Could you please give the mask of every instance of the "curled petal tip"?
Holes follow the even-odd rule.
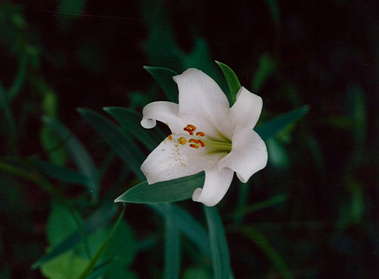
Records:
[[[154,128],[156,125],[156,121],[152,119],[147,118],[143,118],[140,123],[143,128],[148,129]]]

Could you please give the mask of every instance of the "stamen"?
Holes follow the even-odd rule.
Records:
[[[187,139],[183,137],[180,137],[178,140],[181,145],[185,145],[187,141]]]
[[[168,139],[171,140],[172,140],[172,134],[170,134],[169,136],[168,134]]]
[[[187,127],[188,128],[194,131],[196,130],[196,127],[194,125],[188,124]]]
[[[202,132],[198,132],[197,131],[196,136],[199,136],[204,137],[205,135],[206,134]]]
[[[195,144],[190,144],[190,147],[197,149],[199,148],[199,146]]]
[[[189,133],[191,135],[193,135],[193,130],[187,127],[185,127],[184,130],[185,131]]]
[[[198,140],[198,141],[203,148],[205,145],[205,144],[202,140]]]
[[[191,138],[189,141],[191,143],[199,144],[200,143],[199,140]]]

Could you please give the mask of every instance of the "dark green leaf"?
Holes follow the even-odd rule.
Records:
[[[108,243],[111,239],[122,219],[125,212],[125,205],[124,203],[123,209],[120,215],[112,229],[108,236],[104,241],[97,251],[95,255],[91,260],[79,277],[79,279],[84,279],[88,277],[92,272],[96,264],[106,247]]]
[[[8,138],[7,144],[8,150],[9,150],[11,155],[16,155],[17,153],[17,136],[16,131],[15,120],[12,114],[11,108],[8,99],[7,93],[5,89],[0,82],[0,114],[4,113],[5,115],[6,122],[6,126],[5,128],[7,132]],[[4,109],[4,111],[1,110]]]
[[[80,173],[74,171],[63,166],[58,165],[54,164],[44,161],[36,159],[31,159],[32,163],[34,164],[42,171],[47,175],[58,180],[63,182],[76,184],[87,185],[88,181],[87,177]]]
[[[142,181],[144,177],[140,169],[140,167],[145,157],[135,143],[126,133],[114,124],[100,114],[91,110],[87,109],[78,109],[79,112],[92,126],[104,139],[110,146],[117,155],[121,157],[124,161],[136,174]]]
[[[174,204],[170,205],[174,208],[175,216],[175,220],[179,229],[208,257],[211,258],[211,253],[210,244],[207,232],[201,224],[189,213],[184,209]],[[163,216],[165,213],[165,209],[164,204],[149,204],[153,209]]]
[[[283,130],[291,124],[297,121],[301,118],[307,113],[309,109],[308,106],[303,106],[293,111],[292,111],[276,117],[275,118],[271,120],[266,122],[260,126],[255,129],[255,130],[260,136],[263,140],[266,140],[274,136],[278,133]]]
[[[64,141],[65,146],[70,153],[81,173],[87,177],[88,181],[86,185],[90,192],[93,197],[96,198],[98,197],[99,189],[99,182],[98,173],[94,163],[90,155],[86,149],[83,145],[73,134],[70,130],[58,121],[51,118],[44,116],[43,120],[49,127],[53,129],[56,134],[57,134],[61,141]]]
[[[278,2],[275,0],[266,0],[266,4],[267,4],[271,13],[271,15],[276,26],[279,27],[280,25],[280,14]]]
[[[231,104],[234,104],[236,100],[236,96],[241,87],[241,85],[238,79],[238,78],[234,72],[230,67],[225,64],[218,61],[215,62],[218,64],[222,71],[228,84],[230,93],[229,100],[231,100]]]
[[[155,127],[153,130],[151,129],[148,130],[143,128],[140,123],[142,116],[133,110],[127,108],[117,107],[105,107],[104,110],[115,118],[128,134],[145,145],[149,150],[152,150],[158,146],[161,141],[166,137],[159,128]]]
[[[82,228],[85,236],[89,236],[99,228],[103,226],[109,222],[112,218],[115,215],[116,211],[114,206],[107,206],[102,208],[101,208],[91,215],[88,219],[84,221]],[[67,251],[71,249],[81,242],[81,236],[78,230],[77,230],[71,234],[64,239],[56,246],[32,265],[32,268],[35,269],[41,265],[53,259]]]
[[[176,72],[170,69],[161,67],[156,67],[144,66],[144,69],[148,71],[153,77],[160,86],[165,93],[168,99],[173,102],[178,103],[178,87],[176,83],[173,79],[173,76],[179,75]]]
[[[204,182],[205,176],[202,171],[201,173],[177,179],[166,181],[160,182],[153,184],[149,185],[146,181],[139,184],[128,190],[117,198],[114,202],[144,203],[142,204],[151,203],[155,203],[172,202],[184,200],[191,198],[193,193],[195,189],[203,186]]]
[[[272,58],[268,53],[265,53],[261,55],[258,68],[255,73],[253,78],[252,87],[253,92],[259,92],[269,77],[275,69],[277,64],[277,61]]]
[[[17,97],[21,90],[24,84],[25,80],[26,73],[28,61],[27,56],[26,54],[22,53],[20,58],[18,71],[14,80],[11,86],[8,90],[8,100],[12,100]]]
[[[164,274],[164,278],[168,279],[172,279],[179,278],[180,272],[181,251],[179,230],[177,224],[175,216],[175,212],[172,203],[166,203],[165,206],[165,257]]]
[[[293,277],[289,268],[285,262],[283,258],[271,245],[268,241],[266,237],[254,228],[246,226],[246,227],[241,228],[240,231],[249,238],[258,246],[262,249],[268,258],[272,261],[275,266],[280,272],[282,277],[286,279],[290,279],[293,278]]]
[[[212,255],[212,261],[215,279],[228,279],[233,278],[232,270],[230,264],[229,251],[223,224],[220,216],[218,212],[216,207],[209,207],[203,206],[208,226]]]

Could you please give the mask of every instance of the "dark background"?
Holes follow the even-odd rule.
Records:
[[[283,193],[288,197],[283,203],[246,215],[240,222],[251,225],[261,232],[286,262],[294,278],[376,278],[379,270],[378,179],[379,149],[378,145],[379,129],[378,113],[379,5],[377,1],[238,1],[91,1],[63,1],[9,1],[0,3],[0,82],[5,89],[11,89],[22,62],[26,58],[26,72],[19,90],[10,103],[16,129],[13,137],[8,125],[5,108],[1,110],[1,159],[38,157],[52,160],[41,137],[41,115],[48,115],[60,120],[84,142],[98,166],[108,156],[109,148],[75,110],[80,106],[101,112],[102,107],[113,106],[129,107],[139,111],[148,102],[165,98],[148,72],[143,69],[144,65],[168,67],[179,73],[189,67],[199,67],[211,75],[217,70],[216,59],[233,68],[243,86],[263,97],[264,105],[261,122],[308,104],[310,111],[297,125],[268,142],[270,155],[268,167],[253,178],[248,195],[248,203],[253,204]],[[14,175],[3,174],[0,206],[0,269],[11,278],[43,278],[38,271],[31,271],[30,266],[47,248],[45,229],[51,196]],[[235,278],[281,278],[266,251],[253,240],[242,237],[232,229],[236,222],[224,217]],[[139,252],[132,266],[139,278],[159,278],[161,248],[159,244]],[[137,240],[142,240],[154,231],[160,229],[150,211],[131,205],[141,214],[127,217]],[[115,197],[122,192],[115,182],[124,170],[116,157],[103,178],[102,195]],[[219,207],[222,216],[228,216],[236,203],[237,191],[235,187]],[[72,187],[65,190],[68,199],[75,199],[82,194],[81,188]],[[194,263],[194,255],[184,253],[183,269]],[[120,185],[135,184],[131,173]],[[190,201],[183,206],[197,212]],[[17,195],[11,191],[16,191],[21,200],[9,198]],[[72,167],[69,160],[64,163]]]

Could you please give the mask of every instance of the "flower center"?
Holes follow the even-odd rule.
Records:
[[[179,137],[178,141],[180,145],[184,145],[188,143],[191,148],[197,149],[207,147],[209,151],[207,153],[218,153],[220,152],[225,153],[229,153],[232,149],[232,142],[224,137],[225,141],[216,140],[211,138],[207,137],[205,133],[201,131],[196,132],[196,128],[193,124],[188,124],[183,130],[189,133],[190,137],[189,139],[186,137]],[[171,141],[172,137],[173,136],[169,135],[168,137]]]

